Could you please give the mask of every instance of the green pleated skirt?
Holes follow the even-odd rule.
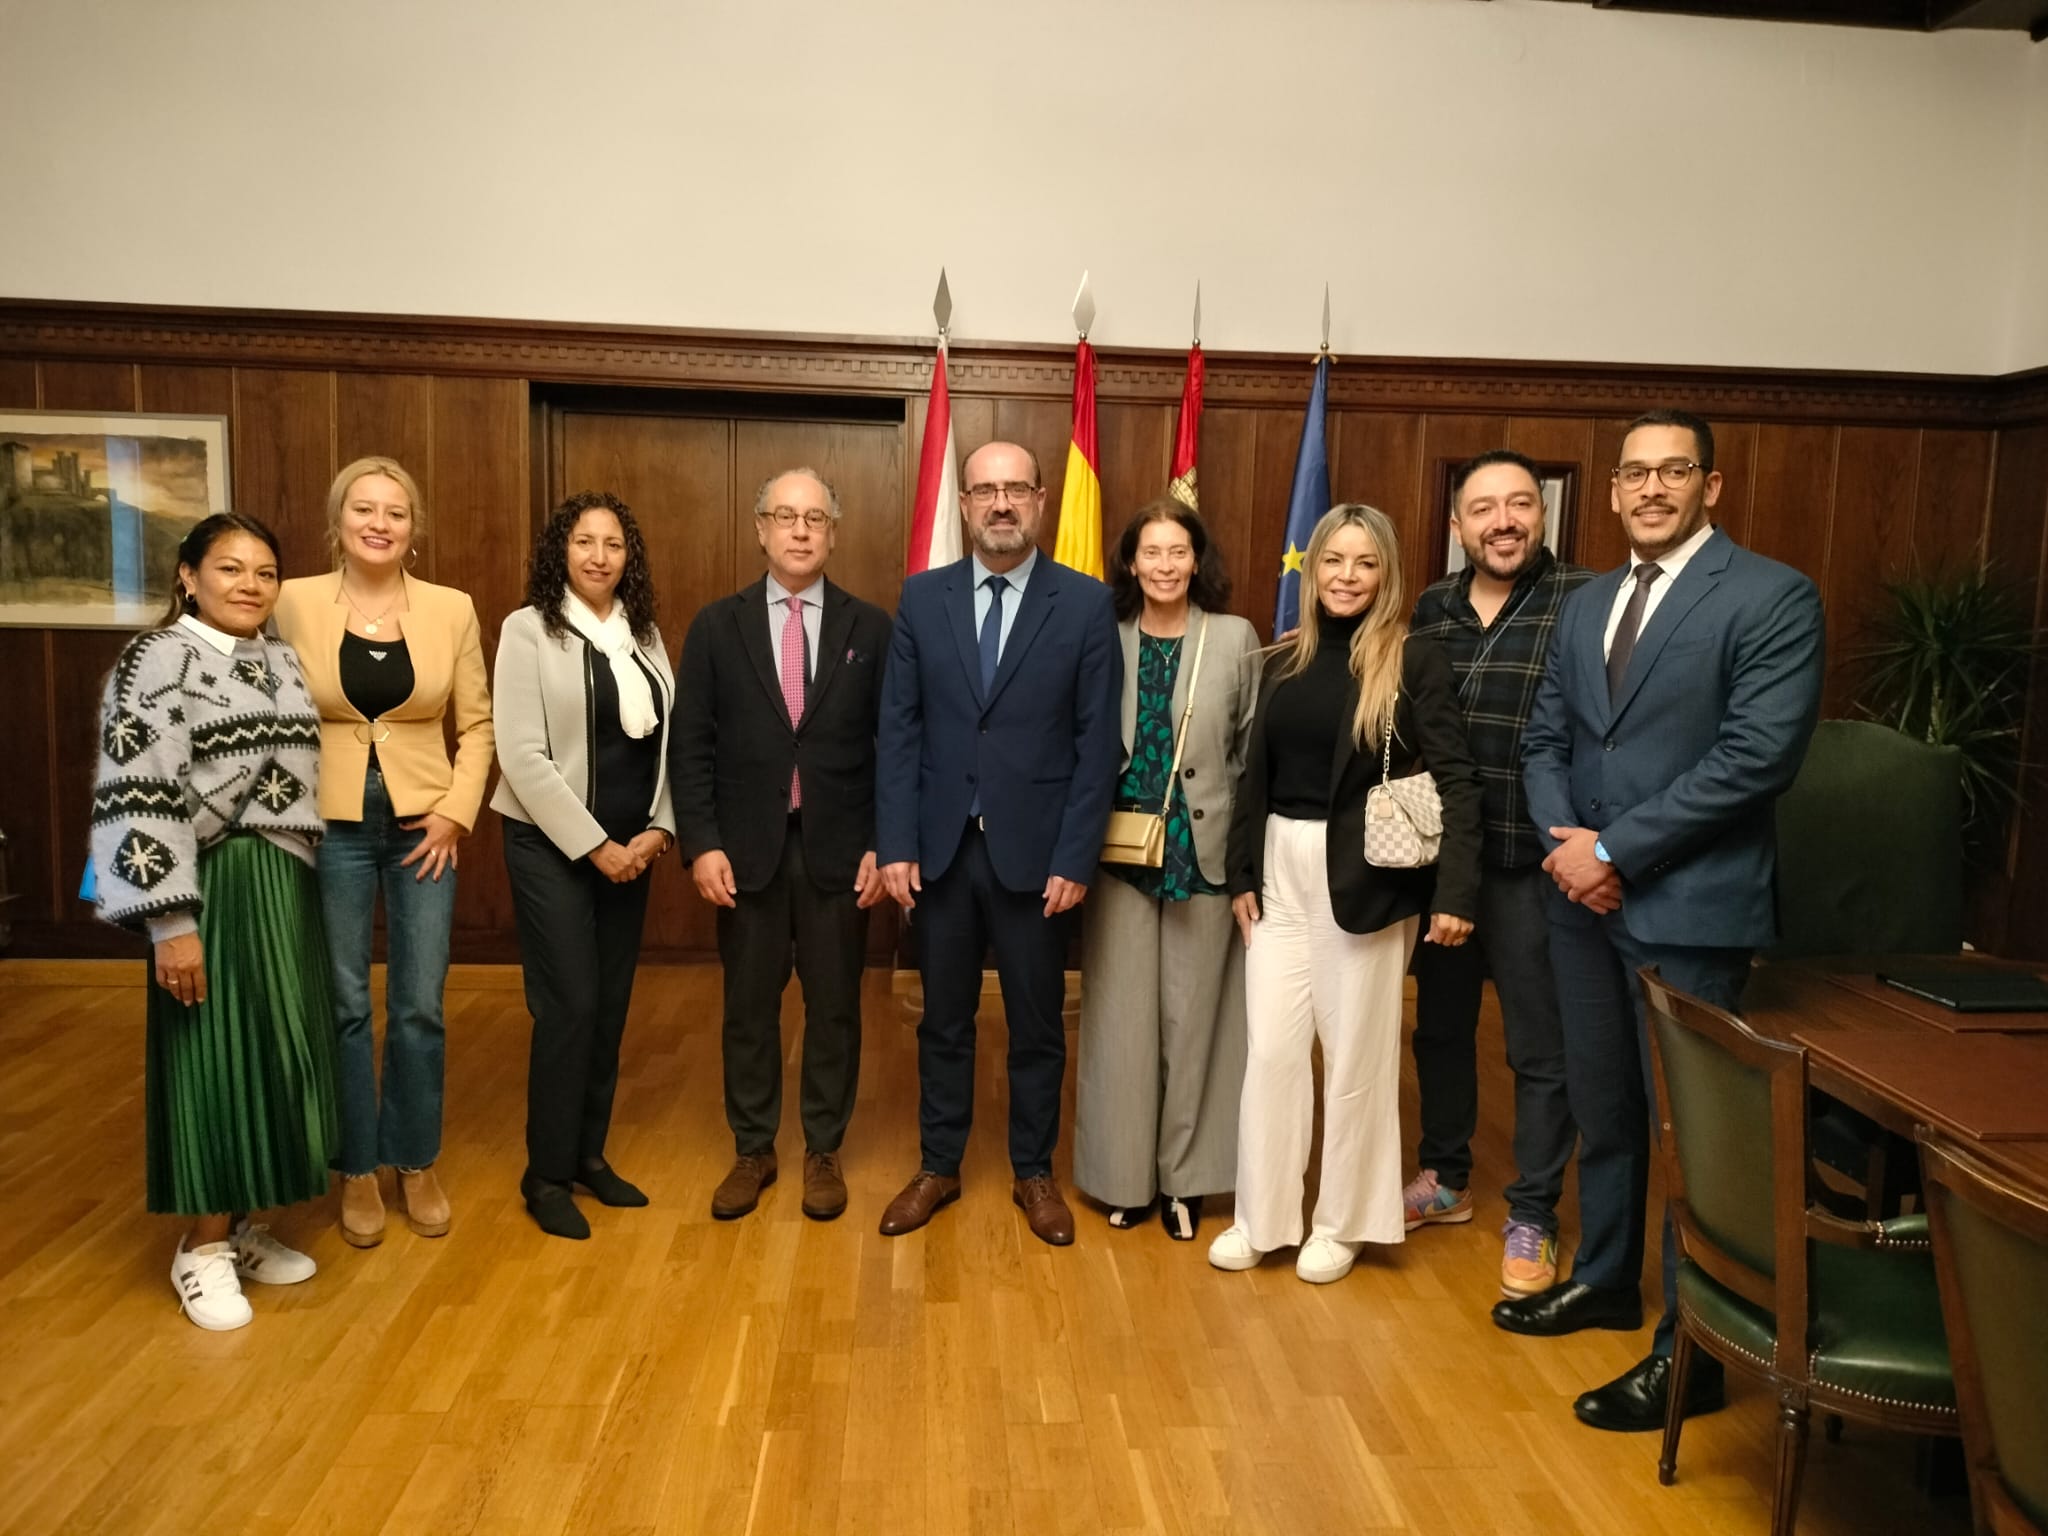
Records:
[[[192,1216],[258,1210],[324,1195],[339,1137],[335,1097],[335,1042],[326,947],[314,870],[259,835],[234,835],[199,855],[198,880],[203,901],[199,929],[207,986],[206,1001],[188,1008],[156,984],[152,966],[147,1005],[147,1206],[151,1212]]]

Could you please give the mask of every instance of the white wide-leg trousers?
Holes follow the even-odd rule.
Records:
[[[1235,1218],[1255,1248],[1265,1252],[1302,1242],[1302,1208],[1313,1126],[1312,1044],[1320,1039],[1324,1066],[1324,1118],[1321,1175],[1311,1234],[1347,1242],[1398,1243],[1404,1238],[1398,1084],[1402,984],[1420,921],[1412,916],[1366,936],[1345,932],[1332,916],[1325,859],[1326,822],[1268,817],[1261,917],[1246,957],[1248,1057],[1240,1113]]]

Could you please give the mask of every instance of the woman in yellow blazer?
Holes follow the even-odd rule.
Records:
[[[275,612],[279,632],[294,648],[321,719],[319,810],[327,825],[317,869],[331,961],[337,1035],[343,1237],[360,1248],[381,1242],[385,1219],[378,1169],[395,1167],[408,1224],[421,1236],[439,1236],[449,1229],[449,1202],[432,1167],[440,1153],[444,1056],[443,996],[455,895],[457,843],[477,819],[493,755],[492,711],[478,621],[469,595],[411,577],[426,513],[413,478],[393,460],[371,457],[346,465],[329,489],[328,524],[337,570],[284,583]],[[380,888],[385,904],[389,962],[381,1101],[374,1057],[369,977],[374,910]],[[443,721],[452,709],[458,746],[450,761]]]

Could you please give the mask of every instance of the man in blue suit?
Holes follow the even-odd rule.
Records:
[[[1740,548],[1707,520],[1721,490],[1710,426],[1689,413],[1662,410],[1638,418],[1626,433],[1610,496],[1631,540],[1630,563],[1577,589],[1562,609],[1521,752],[1530,815],[1551,849],[1544,865],[1554,879],[1549,942],[1564,1022],[1568,1099],[1579,1130],[1580,1243],[1569,1280],[1494,1308],[1496,1325],[1519,1334],[1558,1335],[1589,1327],[1638,1329],[1653,1106],[1638,968],[1655,963],[1668,983],[1733,1012],[1738,1009],[1754,950],[1775,938],[1773,802],[1794,780],[1816,721],[1823,678],[1823,614],[1816,586],[1798,571]],[[1663,1426],[1675,1312],[1676,1248],[1667,1218],[1662,1242],[1664,1307],[1650,1355],[1619,1379],[1578,1397],[1574,1413],[1594,1428],[1639,1431]],[[1709,1412],[1724,1400],[1720,1365],[1695,1356],[1685,1410]]]
[[[1095,874],[1121,762],[1122,661],[1110,591],[1103,583],[1042,558],[1035,543],[1046,499],[1036,458],[1019,445],[994,441],[971,454],[962,467],[960,506],[974,549],[967,559],[910,577],[903,587],[883,686],[876,783],[877,860],[889,895],[916,916],[925,1007],[919,1027],[921,1168],[883,1213],[879,1231],[893,1237],[920,1227],[960,1192],[959,1169],[971,1125],[977,1011],[984,953],[992,943],[1009,1033],[1010,1144],[1014,1200],[1041,1241],[1071,1244],[1073,1219],[1052,1176],[1065,1063],[1062,1011],[1069,918]]]

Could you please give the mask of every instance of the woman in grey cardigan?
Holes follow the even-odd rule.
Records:
[[[644,544],[628,507],[611,495],[586,491],[557,508],[534,546],[525,607],[506,618],[492,683],[501,780],[491,804],[505,818],[504,839],[533,1032],[529,1068],[526,1171],[520,1188],[531,1215],[551,1235],[582,1240],[591,1229],[571,1197],[578,1185],[609,1206],[645,1206],[647,1196],[608,1166],[605,1154],[621,1045],[646,911],[649,866],[675,843],[666,746],[674,695],[673,675],[654,620],[655,600]]]
[[[1242,945],[1235,942],[1224,864],[1233,795],[1245,757],[1257,687],[1257,637],[1247,621],[1221,611],[1230,593],[1221,560],[1196,512],[1162,498],[1139,509],[1123,532],[1110,571],[1124,652],[1123,735],[1126,759],[1115,802],[1117,810],[1158,813],[1170,794],[1160,866],[1106,863],[1085,907],[1074,1176],[1079,1189],[1110,1206],[1109,1224],[1120,1229],[1139,1224],[1163,1195],[1162,1219],[1171,1238],[1184,1242],[1196,1236],[1203,1196],[1232,1188],[1236,1153],[1236,1120],[1246,1056]]]

